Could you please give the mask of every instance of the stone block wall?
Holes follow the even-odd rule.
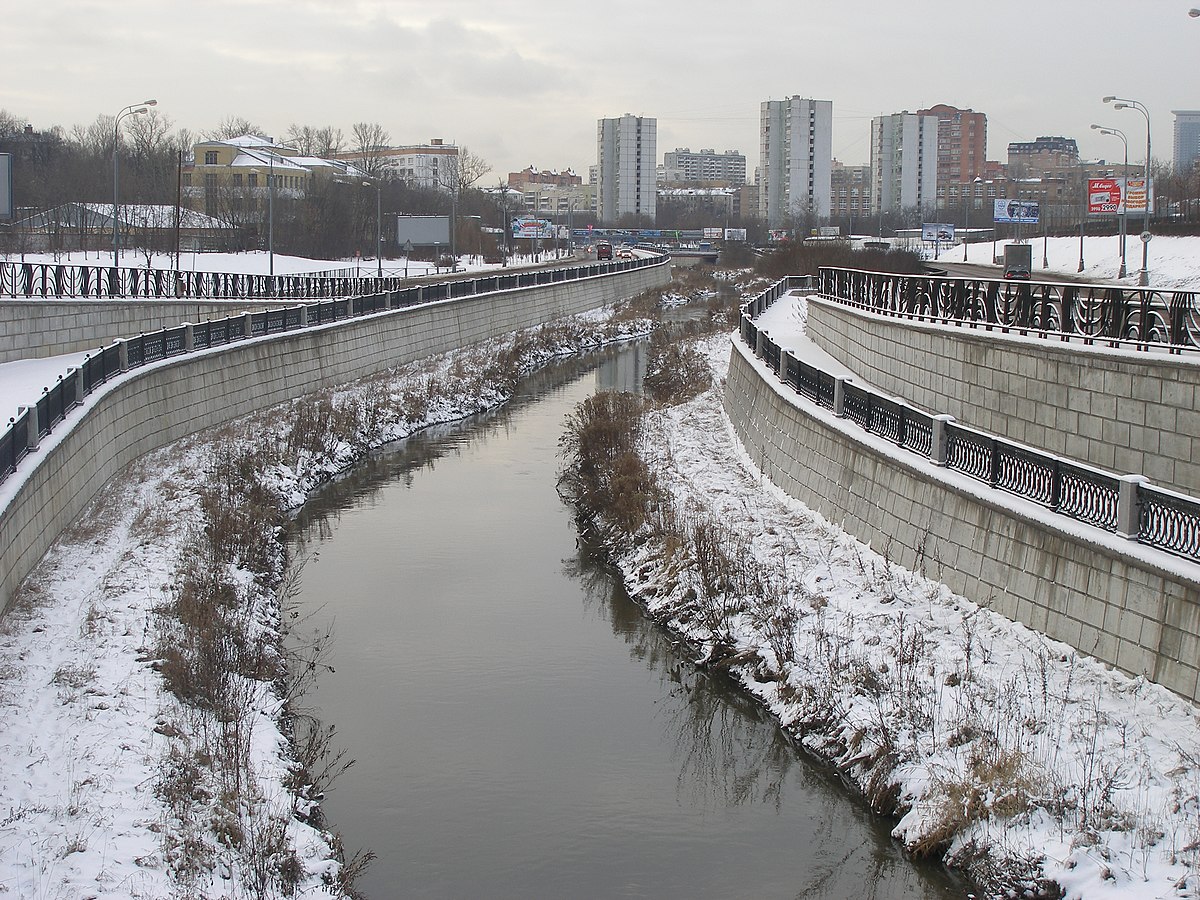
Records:
[[[1078,524],[984,486],[866,432],[794,394],[735,338],[725,393],[725,409],[748,454],[777,486],[907,569],[919,569],[964,596],[1133,675],[1144,675],[1194,702],[1200,702],[1200,566],[1096,529],[1085,541],[1078,538]]]
[[[0,487],[0,609],[6,608],[18,586],[64,528],[70,525],[106,482],[139,456],[191,433],[209,429],[250,412],[427,356],[469,345],[511,331],[614,303],[670,281],[669,263],[600,276],[438,302],[250,340],[171,358],[123,374],[90,394],[84,407],[75,409]]]
[[[892,394],[929,413],[950,415],[973,428],[1119,474],[1141,474],[1158,486],[1200,497],[1200,356],[1124,350],[1024,337],[1001,331],[918,322],[870,313],[814,296],[810,298],[807,332],[814,342],[881,391]]]

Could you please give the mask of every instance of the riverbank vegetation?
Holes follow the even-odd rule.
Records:
[[[698,666],[726,668],[773,712],[800,749],[838,770],[872,809],[895,819],[894,833],[914,856],[938,859],[972,877],[987,896],[1056,897],[1195,896],[1200,887],[1200,736],[1190,707],[1158,686],[1120,675],[1072,650],[951,593],[935,579],[943,564],[932,550],[915,573],[896,566],[885,548],[870,549],[775,489],[742,452],[721,409],[721,378],[728,364],[729,342],[724,336],[685,346],[656,345],[651,373],[699,354],[711,368],[712,380],[688,377],[692,390],[594,396],[576,409],[561,440],[563,493],[577,503],[585,526],[600,536],[632,595],[650,615],[687,643]]]

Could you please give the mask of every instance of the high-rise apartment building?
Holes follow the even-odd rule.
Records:
[[[759,214],[773,227],[778,227],[801,216],[812,215],[819,219],[828,219],[831,211],[832,127],[832,101],[807,99],[798,96],[778,101],[763,101],[760,106]]]
[[[664,154],[664,183],[671,185],[682,184],[699,184],[737,187],[746,183],[746,156],[735,150],[729,150],[719,153],[712,149],[704,149],[696,153],[687,148],[678,148]]]
[[[938,117],[930,115],[920,115],[904,111],[896,114],[874,117],[871,126],[872,207],[879,214],[916,209],[924,213],[935,208],[938,171]]]
[[[657,185],[656,119],[626,114],[619,118],[598,120],[597,159],[597,212],[600,223],[615,224],[621,217],[630,215],[653,221],[656,215]]]
[[[986,165],[986,114],[968,109],[961,109],[945,104],[938,104],[927,109],[918,110],[917,116],[933,115],[938,119],[937,189],[938,207],[944,207],[952,185],[960,185],[972,182],[975,177],[983,175]]]
[[[1200,155],[1200,110],[1172,110],[1175,117],[1173,150],[1174,170],[1176,174],[1190,173]]]

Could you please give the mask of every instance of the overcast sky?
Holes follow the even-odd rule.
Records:
[[[658,155],[679,147],[741,150],[751,172],[758,163],[758,104],[794,95],[834,101],[834,156],[850,165],[868,162],[870,118],[943,102],[988,114],[988,158],[1006,161],[1007,143],[1049,134],[1075,137],[1085,156],[1121,159],[1121,142],[1088,129],[1093,121],[1127,133],[1132,161],[1145,159],[1145,119],[1135,110],[1114,111],[1100,101],[1108,94],[1140,100],[1152,111],[1153,157],[1171,159],[1173,110],[1200,108],[1200,20],[1187,17],[1190,0],[1012,0],[985,4],[963,0],[912,0],[908,3],[743,0],[671,2],[484,0],[68,0],[8,0],[0,65],[0,107],[41,129],[87,123],[151,96],[175,127],[204,133],[231,116],[244,117],[278,138],[293,124],[339,127],[348,138],[355,122],[378,122],[398,145],[439,138],[468,147],[493,167],[482,183],[532,164],[539,168],[574,168],[584,176],[596,157],[596,121],[629,113],[658,118]]]

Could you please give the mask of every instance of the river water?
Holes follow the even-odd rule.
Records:
[[[371,900],[405,898],[953,898],[967,894],[941,867],[912,865],[879,822],[830,773],[799,758],[772,721],[721,677],[692,671],[664,632],[641,616],[616,577],[577,536],[571,509],[556,495],[557,445],[566,414],[597,388],[631,389],[641,380],[644,350],[640,347],[558,367],[529,382],[515,400],[496,414],[419,436],[371,460],[306,505],[292,532],[292,551],[304,559],[298,601],[306,631],[334,626],[330,665],[306,701],[357,762],[337,780],[324,805],[328,828],[342,833],[348,852],[370,847],[378,856],[358,885]]]

